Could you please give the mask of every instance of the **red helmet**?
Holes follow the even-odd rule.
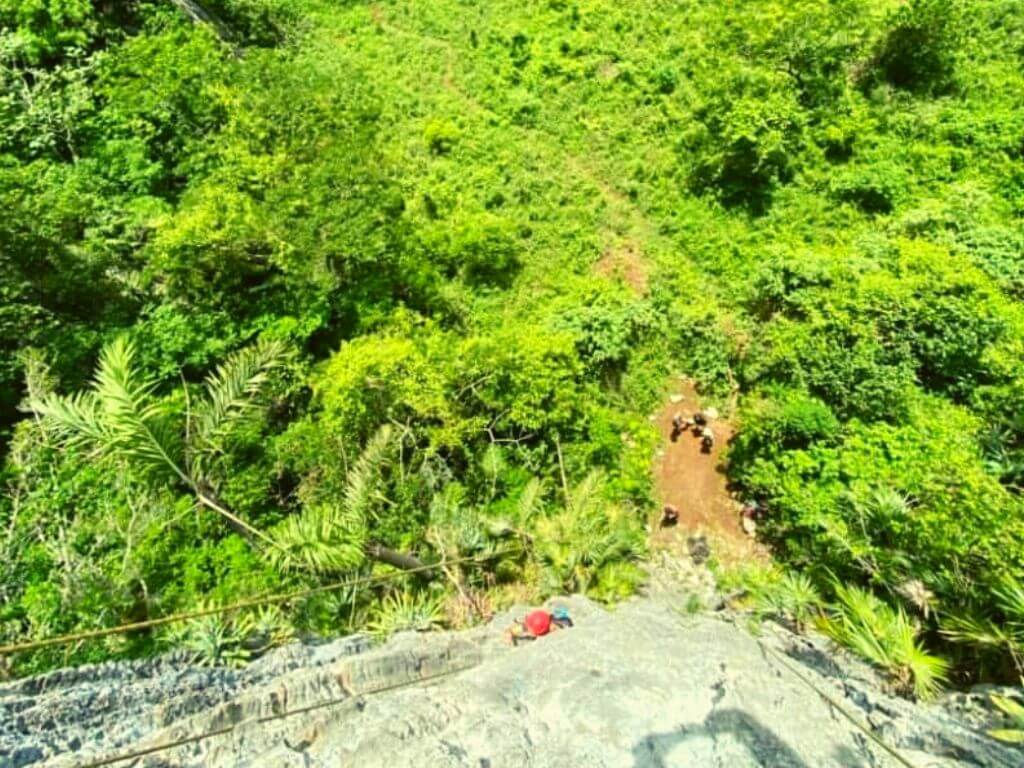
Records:
[[[547,611],[541,610],[536,610],[531,612],[525,617],[524,622],[525,627],[533,636],[538,637],[547,634],[550,630],[551,620],[551,616]]]

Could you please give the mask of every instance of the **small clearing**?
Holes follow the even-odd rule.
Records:
[[[682,554],[687,552],[691,537],[705,535],[711,549],[711,555],[722,565],[734,566],[753,561],[766,561],[770,558],[767,549],[742,530],[740,506],[730,493],[722,459],[723,452],[735,433],[733,425],[725,418],[714,419],[710,425],[715,437],[714,447],[706,454],[702,449],[700,438],[687,431],[672,441],[672,418],[677,412],[688,418],[703,408],[693,380],[683,380],[655,417],[655,425],[663,439],[663,447],[655,462],[653,471],[659,507],[652,522],[652,548]],[[662,504],[673,504],[679,511],[679,524],[665,529],[659,526]]]
[[[642,251],[637,243],[631,241],[627,241],[618,246],[607,249],[596,265],[596,272],[603,277],[610,279],[621,279],[639,296],[647,296],[649,289],[649,269]]]

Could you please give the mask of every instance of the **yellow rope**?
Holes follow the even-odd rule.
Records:
[[[915,768],[914,764],[887,743],[870,728],[864,725],[853,715],[834,697],[822,689],[799,671],[781,654],[770,648],[763,643],[758,642],[762,649],[771,655],[799,680],[809,687],[825,701],[835,709],[854,726],[906,768]]]
[[[300,598],[363,584],[381,583],[394,580],[418,573],[439,569],[449,565],[471,562],[484,562],[506,554],[522,552],[521,548],[513,547],[486,555],[469,556],[376,576],[365,577],[291,592],[267,595],[248,599],[228,605],[169,615],[164,617],[111,627],[58,636],[41,640],[23,642],[0,646],[0,656],[20,652],[104,637],[232,611],[262,605],[287,602]]]

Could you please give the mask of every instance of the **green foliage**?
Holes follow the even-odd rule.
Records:
[[[793,624],[797,631],[802,632],[818,614],[823,605],[823,600],[818,590],[810,578],[804,574],[790,572],[785,574],[779,580],[769,584],[758,592],[757,597],[758,609],[760,613],[780,616]]]
[[[422,592],[417,593],[397,592],[387,596],[380,602],[367,627],[374,635],[383,638],[400,631],[427,631],[441,627],[443,614],[441,602],[437,596]]]
[[[731,480],[767,510],[758,526],[783,563],[889,593],[923,623],[919,642],[938,644],[949,613],[968,615],[992,637],[1010,632],[1000,574],[1023,578],[1024,390],[1024,260],[1018,219],[1024,210],[1024,85],[1020,5],[999,0],[856,0],[670,4],[647,2],[363,4],[292,0],[208,0],[221,25],[193,24],[172,3],[0,2],[0,450],[5,451],[0,526],[0,631],[13,640],[188,609],[209,592],[219,601],[375,569],[361,549],[368,540],[429,561],[451,551],[482,555],[514,542],[527,552],[445,574],[444,587],[470,602],[491,586],[584,590],[608,600],[633,591],[657,437],[648,420],[672,374],[690,375],[739,418],[729,455]],[[382,598],[371,589],[311,599],[289,615],[301,632],[359,628]],[[1008,645],[968,639],[956,646],[959,673],[1007,678],[1014,670]],[[200,497],[283,542],[265,558],[214,516],[194,513]],[[146,636],[76,648],[72,662],[150,652],[156,639]],[[362,459],[385,424],[393,437],[360,486]],[[561,497],[596,470],[605,478],[589,503]],[[19,658],[18,672],[64,663],[56,651]],[[272,343],[295,352],[269,370],[262,355]],[[801,606],[810,596],[796,581],[777,599]],[[44,420],[18,409],[26,399],[54,412]]]
[[[564,591],[591,594],[599,599],[619,598],[631,593],[639,583],[638,574],[628,561],[639,558],[644,549],[642,532],[636,519],[620,509],[606,507],[608,503],[603,497],[603,477],[592,472],[566,494],[564,510],[539,522],[537,526],[539,538],[536,544],[536,556],[545,570],[548,589],[553,593]]]
[[[229,447],[233,432],[252,417],[255,399],[265,384],[268,371],[280,362],[285,350],[276,343],[262,343],[235,353],[206,378],[204,396],[194,408],[187,407],[183,427],[178,430],[171,420],[170,404],[155,395],[156,383],[141,378],[135,364],[135,346],[122,336],[103,349],[90,391],[64,397],[51,393],[29,403],[36,414],[52,426],[56,437],[66,446],[90,451],[96,456],[127,462],[142,474],[167,475],[195,491],[218,477],[214,467]]]
[[[834,584],[838,600],[831,615],[821,623],[822,629],[837,642],[888,672],[899,689],[923,699],[932,698],[937,694],[947,677],[949,665],[946,661],[925,651],[918,639],[918,629],[901,609],[893,609],[870,592],[857,587]]]
[[[0,5],[0,26],[4,31],[4,53],[14,59],[21,59],[31,64],[49,63],[61,56],[79,54],[118,35],[123,27],[131,23],[137,17],[139,2],[100,4],[85,0],[4,0]]]
[[[791,77],[783,73],[749,68],[727,76],[695,111],[696,128],[693,135],[687,137],[682,149],[696,159],[689,173],[690,184],[696,191],[715,190],[728,202],[749,202],[760,206],[774,185],[788,181],[796,171],[796,158],[802,146],[806,117],[798,102],[795,85]]]
[[[937,91],[948,88],[952,83],[959,49],[963,41],[966,8],[960,0],[911,0],[899,5],[886,20],[887,31],[877,53],[877,65],[887,81],[898,87],[916,91]]]
[[[191,620],[179,626],[167,640],[172,647],[183,649],[191,654],[195,662],[205,666],[243,666],[250,658],[250,652],[244,645],[247,633],[245,623],[219,613]],[[200,610],[212,607],[203,603]]]
[[[435,154],[446,154],[451,151],[459,137],[458,127],[449,121],[435,118],[429,121],[424,128],[424,138],[431,152]]]
[[[1000,729],[995,729],[988,731],[988,735],[1003,742],[1019,744],[1024,744],[1024,706],[1012,699],[992,694],[990,698],[993,704],[1010,719],[1013,727]]]
[[[964,612],[962,608],[955,611],[943,622],[943,633],[955,642],[967,644],[996,654],[997,658],[1004,654],[1010,657],[1017,676],[1024,675],[1024,587],[1019,579],[1004,574],[992,589],[993,604],[975,605],[972,612]]]
[[[285,519],[273,532],[274,547],[267,552],[271,562],[281,569],[303,568],[316,573],[333,573],[353,570],[363,563],[371,501],[379,482],[378,475],[392,441],[392,434],[389,426],[384,426],[371,439],[344,476],[340,497],[319,488],[306,491],[302,513]]]

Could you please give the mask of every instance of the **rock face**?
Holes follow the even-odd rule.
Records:
[[[683,615],[670,601],[645,597],[609,613],[578,597],[555,602],[568,607],[577,626],[513,648],[500,640],[510,616],[499,617],[490,626],[464,633],[399,636],[376,650],[358,638],[315,647],[296,645],[281,650],[241,671],[198,669],[171,659],[134,665],[109,665],[23,681],[0,688],[0,765],[76,765],[215,731],[220,734],[144,757],[135,766],[458,766],[480,768],[536,766],[729,766],[903,766],[815,691],[812,684],[916,766],[1020,766],[1024,753],[984,737],[981,726],[938,705],[922,706],[886,695],[870,669],[836,656],[821,640],[797,637],[770,624],[758,637],[719,615]]]

